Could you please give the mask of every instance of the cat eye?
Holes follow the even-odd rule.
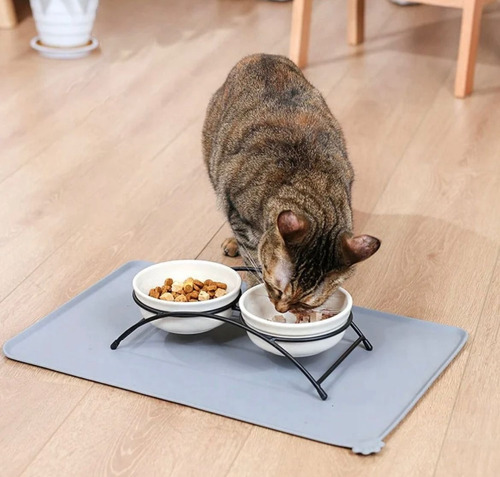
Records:
[[[281,299],[282,295],[282,292],[273,286],[266,283],[266,288],[268,289],[268,293],[274,298],[278,300]]]
[[[273,287],[273,294],[279,299],[281,299],[282,295],[282,291],[277,289]]]

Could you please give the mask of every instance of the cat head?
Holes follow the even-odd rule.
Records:
[[[263,279],[270,298],[278,312],[315,308],[323,304],[351,274],[356,263],[368,258],[376,252],[380,246],[380,242],[377,238],[367,235],[353,236],[348,230],[340,230],[330,236],[318,231],[308,219],[288,209],[280,213],[274,226],[265,233],[259,245],[259,259],[262,266]]]

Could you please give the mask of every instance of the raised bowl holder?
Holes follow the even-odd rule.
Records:
[[[166,312],[154,308],[140,301],[133,291],[132,296],[136,304],[155,315],[149,318],[143,318],[123,332],[110,346],[112,350],[116,350],[121,342],[137,329],[151,322],[171,316],[186,318],[202,316],[208,318],[216,319],[237,327],[258,337],[263,340],[292,362],[297,369],[307,378],[314,387],[322,400],[326,400],[328,396],[321,384],[350,354],[362,342],[364,347],[368,352],[374,348],[354,322],[352,312],[343,326],[331,332],[317,336],[298,338],[279,338],[262,333],[248,326],[239,313],[239,321],[216,314],[231,308],[239,312],[238,302],[242,292],[232,302],[225,306],[205,312]],[[323,340],[344,332],[348,327],[352,328],[358,337],[341,356],[337,358],[327,370],[317,379],[293,356],[282,347],[278,342],[305,342]],[[251,267],[231,267],[236,271],[241,272],[246,271],[254,272],[258,270]]]

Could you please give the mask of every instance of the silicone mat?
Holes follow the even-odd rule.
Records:
[[[124,330],[140,319],[140,311],[131,296],[131,278],[140,270],[148,266],[148,262],[135,261],[127,263],[96,284],[7,342],[3,349],[8,358],[82,378],[170,401],[325,443],[351,448],[354,452],[366,454],[379,452],[384,445],[383,440],[404,417],[465,344],[468,334],[459,328],[384,313],[357,307],[353,308],[354,320],[375,348],[370,353],[359,345],[323,384],[329,399],[322,401],[310,383],[286,358],[269,354],[252,344],[244,331],[226,323],[207,333],[196,335],[173,335],[149,325],[142,327],[123,341],[116,351],[111,350],[110,345]],[[316,377],[320,376],[357,336],[350,328],[340,343],[330,350],[313,357],[301,358],[300,362]]]

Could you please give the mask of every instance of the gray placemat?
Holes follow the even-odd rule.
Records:
[[[117,350],[111,351],[110,344],[124,330],[140,319],[140,311],[131,296],[131,284],[133,276],[151,263],[136,261],[128,263],[6,343],[2,349],[8,358],[192,407],[329,444],[351,448],[356,452],[366,454],[380,451],[385,436],[392,431],[465,344],[468,334],[459,328],[384,313],[357,307],[353,308],[354,320],[374,346],[370,353],[359,346],[322,385],[329,396],[325,402],[321,400],[310,383],[287,359],[264,352],[251,343],[245,332],[227,323],[205,334],[186,336],[169,334],[150,325],[142,327],[124,341]],[[318,378],[357,336],[350,329],[336,347],[319,355],[299,360]]]

